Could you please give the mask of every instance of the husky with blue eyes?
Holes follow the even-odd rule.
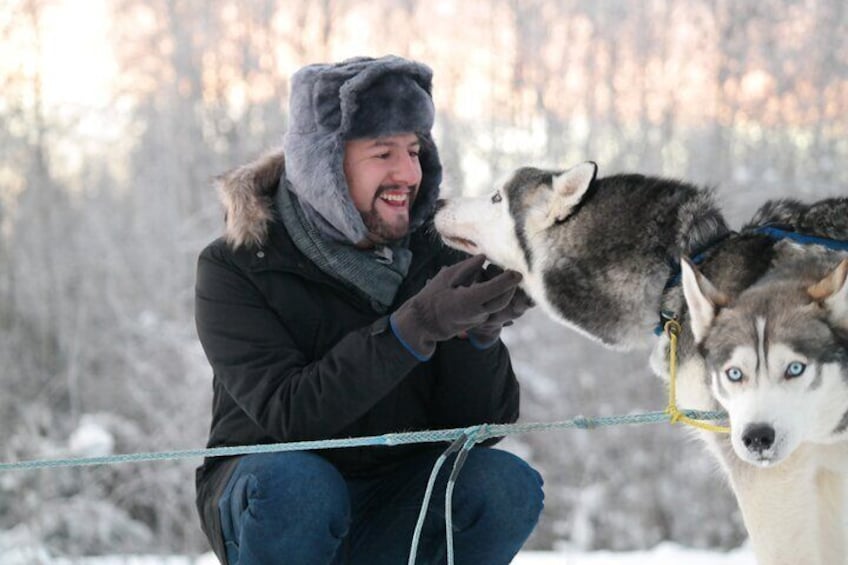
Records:
[[[803,443],[829,444],[848,440],[848,261],[840,258],[847,254],[815,252],[783,240],[775,246],[774,267],[755,283],[731,300],[717,288],[688,261],[683,263],[683,288],[689,311],[692,333],[705,361],[713,395],[729,414],[733,449],[740,458],[755,465],[772,466],[786,459]]]
[[[785,241],[775,244],[773,266],[758,281],[731,299],[685,260],[682,279],[692,333],[705,364],[712,393],[729,415],[732,448],[739,459],[723,457],[760,563],[845,564],[848,560],[848,537],[846,533],[848,482],[848,260],[848,253],[827,252]],[[755,473],[744,462],[760,467]]]
[[[598,177],[596,164],[588,162],[562,171],[522,166],[492,192],[479,197],[441,200],[433,223],[445,244],[472,254],[484,253],[492,263],[522,273],[524,291],[553,319],[609,347],[623,349],[654,346],[650,365],[661,378],[669,376],[669,336],[653,332],[659,321],[675,317],[683,327],[678,340],[677,402],[682,408],[711,411],[724,407],[729,414],[731,435],[697,431],[721,464],[738,502],[759,565],[848,565],[848,482],[848,261],[848,198],[833,198],[810,204],[788,199],[768,201],[739,232],[730,231],[709,190],[675,180],[632,174]]]

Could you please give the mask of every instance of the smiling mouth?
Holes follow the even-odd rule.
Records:
[[[404,208],[408,205],[409,199],[409,194],[396,194],[385,194],[380,196],[379,199],[389,206],[395,208]]]
[[[383,202],[386,205],[393,208],[407,208],[410,204],[414,195],[414,190],[410,187],[404,187],[394,185],[381,187],[377,192],[376,199]]]

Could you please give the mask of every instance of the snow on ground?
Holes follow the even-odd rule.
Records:
[[[513,560],[512,565],[674,565],[757,565],[750,549],[744,548],[725,553],[721,552],[689,549],[670,543],[662,543],[651,550],[631,552],[613,552],[601,551],[584,553],[564,551],[560,552],[522,552]]]
[[[538,552],[534,551],[522,552],[513,561],[511,565],[682,565],[756,565],[753,556],[749,550],[744,548],[725,553],[689,549],[670,543],[662,543],[652,550],[622,553],[601,551],[585,553],[568,551],[556,552]],[[45,552],[38,556],[32,553],[16,555],[12,550],[11,555],[4,553],[0,561],[4,565],[202,565],[217,565],[217,561],[212,553],[193,558],[172,556],[114,556],[73,559],[58,558],[48,559]]]
[[[651,550],[628,552],[613,552],[607,551],[585,552],[568,549],[553,552],[531,551],[522,552],[513,560],[512,565],[646,565],[756,565],[753,555],[748,547],[726,552],[689,549],[670,542],[663,542]],[[19,526],[10,530],[0,532],[0,565],[219,565],[212,552],[200,556],[124,555],[78,558],[63,558],[51,557],[46,549],[26,527]]]

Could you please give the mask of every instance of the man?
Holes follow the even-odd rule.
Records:
[[[292,77],[289,122],[283,153],[270,154],[221,178],[220,187],[226,210],[226,235],[202,251],[197,271],[196,318],[199,336],[214,373],[214,402],[209,447],[378,435],[385,433],[516,421],[520,393],[507,352],[498,337],[501,328],[531,305],[518,288],[520,274],[483,270],[483,257],[464,258],[442,246],[426,227],[436,206],[442,167],[430,135],[434,114],[429,67],[394,56],[304,67]],[[405,564],[428,476],[444,445],[415,445],[272,453],[206,461],[197,474],[197,499],[203,527],[221,561],[232,564]],[[489,447],[476,447],[470,453],[454,489],[453,519],[456,562],[479,565],[508,564],[534,528],[543,504],[541,476],[517,456]],[[430,506],[419,549],[422,563],[440,563],[445,557],[444,515],[440,504]],[[437,484],[444,489],[446,472]]]

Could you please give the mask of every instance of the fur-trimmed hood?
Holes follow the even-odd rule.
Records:
[[[273,220],[273,203],[275,195],[285,174],[285,159],[282,147],[270,150],[252,162],[232,170],[218,177],[215,182],[218,193],[225,210],[225,219],[226,223],[224,237],[226,241],[232,248],[244,247],[253,247],[261,245],[267,240],[268,224]]]

